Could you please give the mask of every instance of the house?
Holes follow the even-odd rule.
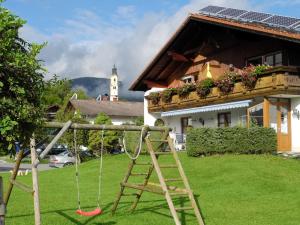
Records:
[[[132,123],[139,117],[143,117],[143,113],[144,109],[143,102],[136,102],[114,101],[98,101],[94,99],[88,100],[79,100],[73,99],[75,100],[70,100],[66,108],[67,111],[80,112],[83,117],[91,123],[93,123],[95,119],[100,112],[104,113],[110,117],[114,125],[120,125],[126,123]]]
[[[108,96],[108,94],[100,95],[95,99],[78,100],[76,93],[71,97],[67,105],[66,110],[68,112],[73,112],[75,113],[80,112],[83,117],[91,123],[94,123],[95,119],[99,113],[104,113],[110,117],[114,125],[120,125],[126,123],[132,123],[139,117],[143,117],[144,106],[144,102],[119,101],[119,97],[118,90],[119,90],[118,83],[119,85],[117,69],[115,65],[114,65],[110,79],[110,83],[109,88],[110,92]]]
[[[298,135],[300,131],[300,19],[243,10],[214,6],[208,6],[196,13],[190,14],[180,27],[130,87],[130,91],[145,91],[144,109],[145,107],[144,119],[146,124],[151,125],[158,121],[162,121],[173,129],[172,134],[180,148],[180,143],[184,143],[187,126],[200,127],[221,127],[241,125],[250,127],[253,121],[258,126],[271,127],[276,130],[278,139],[278,151],[296,152],[300,150],[300,139]],[[271,66],[258,75],[256,82],[252,88],[247,88],[241,77],[235,81],[234,87],[227,93],[222,92],[219,87],[212,87],[209,94],[203,98],[193,90],[186,96],[182,97],[174,93],[169,102],[164,102],[160,97],[156,102],[150,100],[151,93],[156,92],[160,93],[167,88],[176,88],[186,84],[198,83],[208,78],[216,80],[229,73],[240,74],[246,66],[263,64]]]

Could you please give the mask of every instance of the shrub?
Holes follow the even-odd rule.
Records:
[[[147,99],[151,101],[152,104],[157,105],[159,102],[161,97],[159,92],[153,92],[149,94],[147,98]]]
[[[254,154],[271,153],[276,151],[277,147],[277,137],[274,129],[270,128],[254,127],[250,128],[236,127],[230,127],[228,128],[193,128],[188,130],[186,143],[187,147],[187,154],[190,156],[208,155],[215,154],[233,153],[242,154]]]
[[[238,75],[234,72],[225,72],[223,76],[214,83],[219,89],[222,93],[227,94],[233,91],[234,86],[237,76]]]
[[[163,90],[161,94],[162,101],[166,103],[170,102],[172,100],[172,96],[176,94],[177,93],[177,89],[175,88],[170,88]]]
[[[180,87],[177,89],[177,93],[179,96],[180,97],[186,97],[190,94],[189,93],[196,90],[196,85],[194,84],[184,84],[184,85]]]
[[[202,80],[198,83],[196,85],[196,91],[199,96],[203,98],[207,96],[209,93],[210,95],[211,89],[214,85],[214,83],[213,79],[209,78],[205,78],[207,79]]]

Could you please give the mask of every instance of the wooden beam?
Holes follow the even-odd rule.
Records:
[[[21,162],[23,158],[23,156],[24,150],[21,149],[18,154],[17,157],[15,165],[13,171],[11,175],[10,180],[14,180],[16,179],[17,175]],[[10,182],[4,199],[4,203],[7,207],[8,203],[13,187],[13,183]]]
[[[106,130],[125,131],[123,130],[130,131],[141,131],[143,128],[143,126],[125,125],[109,125],[89,124],[82,124],[74,123],[70,125],[69,129],[88,130]],[[48,122],[43,125],[44,128],[61,128],[65,125],[64,123],[56,122]],[[149,126],[147,129],[150,131],[164,131],[166,128],[167,127],[161,127]],[[171,128],[167,128],[167,129],[171,130]]]
[[[62,124],[62,128],[59,132],[52,140],[43,152],[41,153],[39,158],[42,159],[46,156],[55,144],[59,139],[71,125],[72,123],[73,122],[69,121],[64,124]],[[38,158],[36,160],[35,158],[34,166],[37,167],[39,163],[40,162]]]
[[[33,136],[30,140],[31,159],[32,163],[32,179],[34,194],[33,192],[34,202],[34,209],[35,225],[40,225],[41,223],[40,211],[39,192],[38,176],[38,172],[37,165],[35,165],[36,159],[37,161],[37,156],[35,148],[35,141],[34,134]]]
[[[164,82],[156,81],[145,80],[143,81],[147,86],[149,88],[154,88],[152,87],[161,88],[166,88],[167,86],[168,85]]]
[[[3,180],[1,176],[0,177],[0,225],[5,225],[5,217],[6,209],[3,199],[4,188],[3,187]]]
[[[177,53],[173,51],[169,51],[167,52],[168,56],[171,56],[173,61],[186,62],[191,61],[183,55],[179,53]]]

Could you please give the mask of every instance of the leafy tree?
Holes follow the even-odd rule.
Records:
[[[71,84],[70,80],[65,79],[61,79],[56,75],[54,75],[51,79],[45,82],[45,90],[44,90],[42,99],[45,106],[57,105],[62,106],[66,97],[66,96],[70,96],[71,91],[72,92],[71,88]]]
[[[111,152],[118,143],[118,135],[116,131],[105,131],[103,140],[104,150],[107,152]],[[95,151],[93,152],[98,152],[101,150],[102,136],[102,131],[90,131],[89,134],[89,149]],[[96,123],[94,124],[112,125],[112,123],[111,118],[104,113],[100,113],[96,118],[94,122]]]
[[[138,117],[137,117],[134,122],[135,125],[139,126],[143,126],[144,124],[144,117],[142,116]]]
[[[19,30],[25,23],[25,21],[13,14],[2,6],[3,1],[0,0],[0,149],[6,151],[12,147],[12,143],[17,140],[24,144],[28,144],[30,136],[36,127],[41,123],[42,109],[41,98],[44,86],[43,77],[44,70],[39,60],[37,60],[37,56],[44,45],[39,45],[34,43],[30,43],[19,37]]]

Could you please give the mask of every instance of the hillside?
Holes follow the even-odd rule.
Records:
[[[96,98],[99,94],[103,95],[105,94],[109,94],[109,90],[110,80],[107,78],[86,77],[85,77],[80,77],[82,78],[76,78],[71,80],[73,89],[76,89],[80,88],[86,91],[87,94],[91,97]],[[143,101],[143,92],[133,92],[128,90],[128,86],[126,84],[126,86],[121,82],[119,82],[119,99],[123,100],[134,101]]]

